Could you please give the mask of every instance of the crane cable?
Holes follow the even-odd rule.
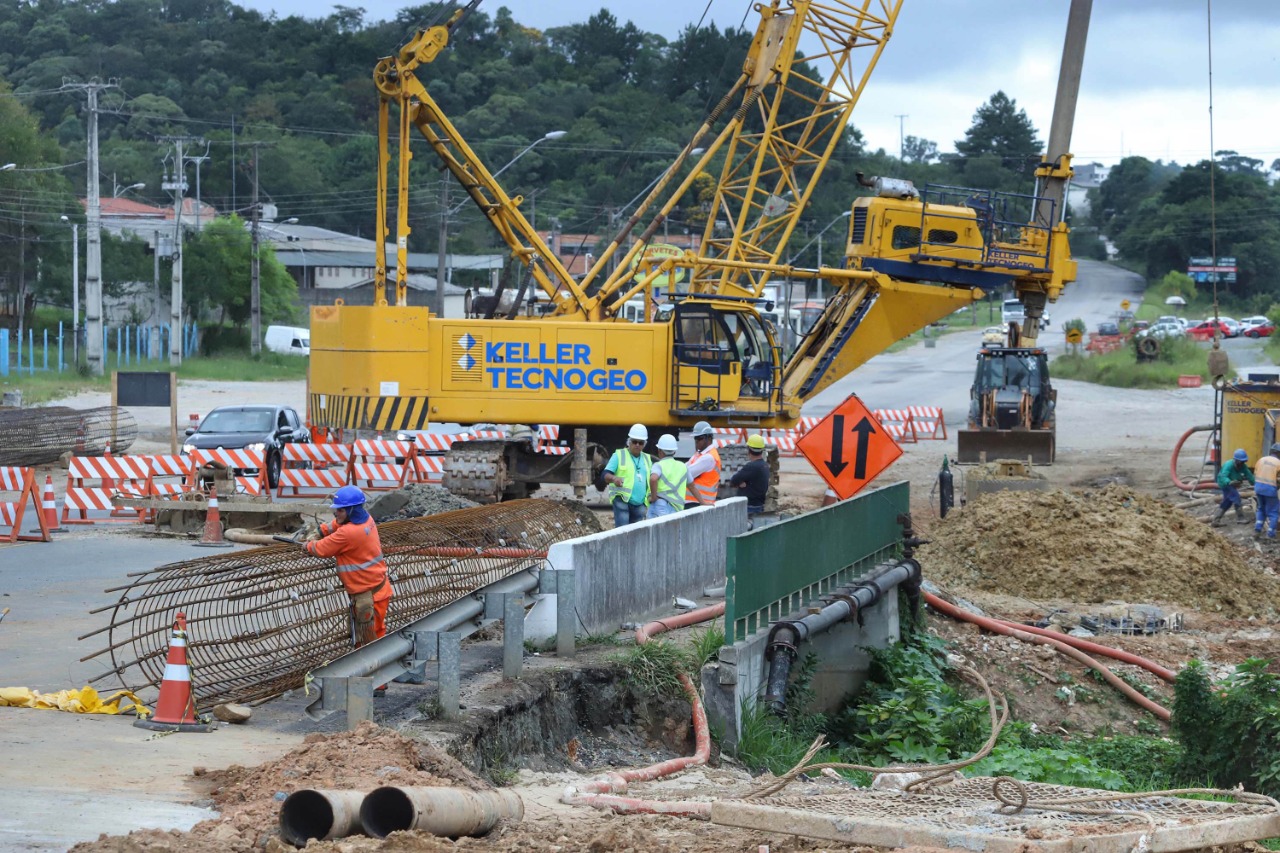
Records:
[[[1215,328],[1213,349],[1219,350],[1221,334],[1219,312],[1217,239],[1216,226],[1216,195],[1215,188],[1216,154],[1214,148],[1212,35],[1212,0],[1206,0],[1206,23],[1208,74],[1208,95],[1210,166],[1209,178],[1210,186],[1210,229],[1212,264],[1214,268],[1213,277],[1213,301]]]

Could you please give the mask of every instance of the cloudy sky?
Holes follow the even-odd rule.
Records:
[[[1069,0],[905,0],[896,29],[852,119],[872,147],[898,151],[900,124],[905,133],[936,141],[941,151],[950,151],[971,124],[975,109],[1001,88],[1026,110],[1043,139],[1047,138]],[[1207,0],[1100,0],[1094,4],[1072,148],[1078,162],[1114,163],[1127,154],[1187,163],[1207,157],[1210,147]],[[1280,156],[1280,9],[1275,0],[1215,0],[1212,4],[1214,148],[1235,150],[1270,164]],[[480,9],[491,15],[505,5],[519,22],[542,29],[583,21],[602,8],[644,30],[674,38],[685,26],[713,22],[721,27],[757,24],[748,0],[485,0]],[[308,0],[238,0],[242,5],[283,16],[328,14],[331,7]],[[347,5],[365,7],[367,21],[391,18],[406,4],[390,0],[347,0]]]

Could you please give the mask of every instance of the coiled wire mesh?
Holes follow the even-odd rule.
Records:
[[[71,452],[80,455],[103,455],[109,443],[112,453],[122,453],[134,444],[138,431],[136,419],[128,410],[118,407],[105,406],[91,409],[75,409],[67,407],[0,408],[0,466],[28,466],[56,462],[64,453]]]
[[[91,680],[95,683],[114,676],[133,690],[159,686],[164,672],[172,625],[178,610],[186,613],[193,692],[201,706],[223,702],[258,702],[302,686],[306,672],[352,649],[349,602],[331,559],[312,557],[296,546],[283,544],[170,564],[134,575],[130,584],[106,591],[122,593],[117,603],[90,612],[111,612],[111,623],[78,639],[107,634],[108,646],[82,658],[109,660],[111,668]],[[552,544],[600,530],[593,517],[565,503],[533,499],[453,511],[424,518],[380,524],[380,541],[394,590],[387,621],[389,632],[541,561]]]

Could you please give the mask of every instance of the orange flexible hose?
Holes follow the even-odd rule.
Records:
[[[567,786],[561,797],[561,802],[610,810],[620,814],[664,814],[703,819],[710,819],[710,801],[655,801],[617,796],[628,789],[628,782],[649,781],[678,773],[690,767],[705,764],[710,756],[710,737],[706,714],[695,686],[687,675],[682,672],[677,675],[681,685],[691,702],[695,739],[694,755],[671,759],[647,767],[609,773],[582,786]],[[641,645],[649,641],[656,634],[716,618],[724,614],[725,604],[721,603],[646,624],[636,629],[636,642]]]
[[[1177,472],[1177,462],[1183,446],[1190,436],[1197,432],[1216,430],[1216,425],[1201,425],[1187,429],[1175,444],[1170,461],[1170,475],[1174,486],[1183,491],[1209,490],[1217,487],[1216,481],[1199,479],[1191,481],[1185,481],[1180,479]]]
[[[1024,642],[1050,646],[1098,672],[1108,682],[1133,702],[1164,721],[1168,721],[1172,715],[1169,710],[1149,699],[1121,679],[1105,666],[1079,649],[1063,641],[1022,630],[1026,626],[1014,627],[1008,623],[970,613],[930,593],[921,591],[925,601],[936,610],[958,620],[969,622],[993,633],[1009,636]]]
[[[1061,634],[1033,626],[1029,626],[1007,620],[995,620],[1001,623],[1022,631],[1059,640],[1083,651],[1139,666],[1165,681],[1172,683],[1176,678],[1176,673],[1150,660],[1128,652],[1084,639]]]

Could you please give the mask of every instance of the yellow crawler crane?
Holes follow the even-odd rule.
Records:
[[[457,11],[447,23],[421,31],[393,56],[380,60],[373,76],[380,96],[376,305],[365,307],[338,305],[313,308],[309,413],[313,424],[344,429],[417,429],[435,421],[557,424],[574,439],[574,453],[556,458],[532,452],[527,442],[471,442],[450,451],[445,480],[452,490],[486,501],[522,495],[541,482],[568,482],[581,491],[632,422],[674,430],[705,418],[720,425],[789,427],[798,419],[802,398],[786,393],[781,349],[759,315],[764,285],[773,274],[870,280],[876,274],[849,270],[793,270],[777,263],[893,29],[902,0],[817,3],[775,0],[758,7],[761,19],[738,79],[581,282],[571,276],[521,213],[522,198],[508,196],[430,95],[422,75],[476,1]],[[410,129],[416,128],[505,241],[552,309],[547,315],[483,320],[442,318],[406,303]],[[639,277],[632,266],[696,176],[714,162],[722,165],[701,253],[639,261]],[[392,105],[399,119],[395,297],[386,300],[385,218]],[[652,318],[655,286],[680,267],[690,282],[674,301],[674,310],[653,322],[621,322],[617,314],[628,301],[641,296]],[[955,299],[935,314],[918,317],[915,329],[955,308]],[[647,214],[652,218],[628,250],[628,238]],[[724,235],[715,230],[716,219],[731,223]]]

